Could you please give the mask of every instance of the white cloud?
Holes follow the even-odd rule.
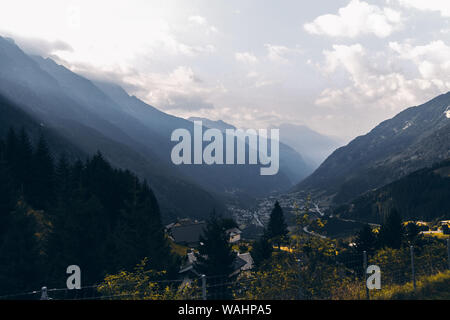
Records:
[[[67,43],[63,41],[55,40],[57,41],[50,41],[43,39],[31,37],[26,37],[16,36],[9,32],[2,32],[3,36],[12,38],[17,45],[28,54],[38,55],[42,56],[49,57],[62,52],[74,52],[73,48]]]
[[[364,49],[361,44],[355,44],[350,46],[344,45],[333,45],[333,51],[326,50],[323,52],[325,57],[325,64],[322,70],[329,74],[333,73],[338,67],[342,67],[353,77],[359,78],[360,76],[364,74],[364,65],[362,62],[366,53]],[[359,79],[354,79],[357,81]]]
[[[113,5],[105,0],[86,3],[81,1],[77,5],[77,11],[79,15],[79,28],[73,29],[71,14],[72,7],[68,1],[43,0],[40,4],[28,1],[19,0],[12,2],[0,1],[0,31],[4,34],[10,33],[16,39],[23,38],[44,39],[48,43],[43,45],[35,41],[25,43],[27,51],[33,51],[49,57],[55,53],[62,59],[72,64],[87,63],[99,69],[120,67],[124,69],[134,65],[136,61],[153,60],[166,61],[170,59],[175,60],[177,64],[185,64],[179,60],[186,58],[191,58],[216,52],[216,47],[207,39],[199,37],[197,27],[204,30],[205,26],[200,26],[193,21],[191,25],[174,17],[170,5],[166,8],[162,6],[156,6],[149,1],[139,3],[135,2],[130,4],[118,3]],[[62,50],[61,40],[69,44],[73,50]],[[207,32],[212,32],[212,26],[207,25]],[[103,17],[99,24],[99,16]]]
[[[305,4],[300,1],[284,1],[280,4],[268,3],[257,8],[238,8],[228,1],[213,4],[206,1],[190,1],[130,0],[126,3],[103,0],[88,2],[70,0],[43,0],[38,2],[22,0],[0,1],[0,30],[10,32],[20,45],[45,56],[58,56],[65,65],[85,74],[91,72],[121,84],[131,93],[158,107],[175,114],[200,112],[206,116],[227,119],[238,123],[257,126],[278,119],[268,111],[276,109],[286,122],[299,121],[332,134],[349,136],[362,133],[373,125],[405,107],[423,102],[449,89],[448,46],[450,0],[441,1],[429,0],[341,0],[338,7],[335,1],[318,1],[308,4],[309,10],[301,10]],[[18,40],[19,35],[46,41],[42,43]],[[326,39],[311,39],[310,33],[330,36]],[[313,70],[318,64],[325,77]],[[311,18],[310,13],[317,10],[321,13]],[[298,25],[308,31],[298,33]],[[241,110],[245,120],[233,119],[240,116]],[[347,45],[330,47],[330,43]]]
[[[231,108],[229,107],[217,108],[209,110],[205,109],[193,111],[181,111],[177,113],[180,116],[186,118],[193,116],[198,117],[203,117],[215,120],[222,120],[235,126],[238,128],[266,128],[273,127],[273,123],[280,123],[285,121],[282,114],[274,110],[265,111],[260,108],[247,105],[238,105]],[[237,108],[240,112],[234,112]]]
[[[253,54],[248,52],[239,52],[235,53],[235,58],[237,61],[249,64],[254,64],[258,62],[258,58]]]
[[[344,45],[334,45],[332,51],[324,51],[325,63],[321,70],[330,76],[340,69],[349,75],[350,85],[339,88],[328,88],[324,90],[316,101],[316,104],[334,109],[358,109],[387,110],[395,113],[406,107],[417,104],[444,92],[450,90],[450,77],[448,60],[450,56],[448,52],[449,48],[439,41],[425,46],[412,47],[406,44],[390,43],[392,49],[374,53],[369,52],[360,44],[348,46]],[[417,76],[407,76],[407,72],[400,71],[398,67],[400,59],[408,59],[415,63],[416,72]],[[440,71],[439,66],[444,69]]]
[[[206,18],[201,16],[195,15],[197,16],[190,16],[188,19],[188,21],[194,24],[202,27],[205,28],[207,33],[218,33],[218,29],[214,26],[209,24]]]
[[[286,63],[289,61],[287,57],[290,54],[296,53],[300,53],[302,49],[296,48],[290,48],[285,46],[279,45],[266,44],[264,45],[268,52],[267,57],[272,61],[282,63]]]
[[[72,70],[85,75],[89,78],[101,80],[113,81],[121,85],[131,94],[136,96],[150,104],[158,108],[168,111],[189,111],[208,109],[214,109],[214,96],[225,93],[226,89],[220,84],[212,85],[202,79],[195,73],[191,67],[185,66],[181,66],[177,67],[168,73],[142,72],[135,70],[124,70],[120,69],[110,70],[101,70],[101,73],[91,74],[92,67],[88,66],[80,66],[79,69]]]
[[[177,113],[188,112],[203,110],[211,110],[215,108],[215,97],[228,92],[221,83],[211,84],[197,75],[191,67],[187,66],[178,66],[168,73],[162,72],[150,72],[132,68],[123,69],[119,68],[105,69],[100,69],[88,64],[79,64],[70,66],[64,61],[58,61],[58,63],[65,65],[75,72],[85,76],[90,79],[117,83],[125,89],[129,94],[134,95],[151,105],[163,110]]]
[[[437,41],[433,41],[425,45],[413,46],[410,44],[401,44],[394,42],[389,43],[390,48],[398,54],[400,58],[412,61],[417,67],[421,75],[424,79],[440,81],[450,81],[450,46],[446,45],[441,39]]]
[[[210,54],[215,52],[217,48],[213,45],[209,44],[210,45],[200,46],[191,46],[181,43],[175,44],[174,42],[175,47],[173,48],[181,54],[193,57],[193,56],[197,56],[201,54]]]
[[[380,38],[384,38],[390,35],[395,31],[401,28],[402,24],[402,19],[399,12],[389,8],[381,8],[377,6],[369,4],[363,1],[356,0],[352,0],[346,7],[340,8],[337,15],[332,14],[328,14],[317,17],[313,22],[304,25],[305,30],[312,34],[325,35],[335,37],[347,37],[354,38],[362,35],[373,34]]]
[[[446,0],[397,0],[400,4],[406,7],[410,8],[414,8],[419,10],[432,11],[439,11],[441,15],[446,17],[450,17],[450,1]]]
[[[144,74],[139,78],[139,82],[134,84],[143,89],[140,95],[144,97],[146,101],[166,110],[174,110],[178,109],[185,110],[210,109],[214,108],[213,104],[209,101],[208,97],[217,90],[223,90],[219,87],[212,87],[203,82],[194,72],[190,67],[184,66],[180,66],[168,74],[153,73],[151,74]],[[128,80],[133,81],[135,78]]]
[[[291,48],[281,45],[275,45],[266,43],[264,46],[267,51],[267,55],[264,57],[256,57],[253,53],[247,52],[239,52],[235,53],[235,59],[240,62],[245,63],[249,65],[253,65],[265,59],[273,62],[282,63],[289,63],[289,56],[295,54],[301,53],[302,51],[299,47]]]
[[[206,25],[207,21],[206,18],[196,15],[198,16],[191,16],[187,19],[191,22],[193,22],[200,25]]]

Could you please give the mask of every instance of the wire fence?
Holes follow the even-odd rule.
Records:
[[[43,288],[33,291],[1,295],[0,300],[164,300],[219,300],[262,299],[278,300],[299,299],[372,299],[383,298],[393,287],[408,285],[414,290],[423,277],[433,275],[450,270],[450,240],[446,244],[430,247],[412,246],[394,250],[387,249],[375,252],[353,253],[332,258],[327,261],[292,260],[290,265],[266,271],[257,272],[248,270],[234,276],[204,276],[171,280],[157,280],[142,284],[130,282],[103,283],[89,286],[84,286],[79,289],[57,288]],[[371,265],[379,269],[380,287],[369,290],[367,282],[374,273],[367,271]]]

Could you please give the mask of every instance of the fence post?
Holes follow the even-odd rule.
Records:
[[[367,252],[365,251],[363,251],[363,265],[364,279],[364,283],[366,294],[366,299],[369,300],[370,300],[369,287],[368,289],[367,282],[367,263],[368,265],[367,258]]]
[[[298,298],[299,300],[303,300],[304,296],[303,298],[302,284],[301,267],[301,260],[302,259],[298,258],[298,273],[299,271],[298,278]]]
[[[41,288],[41,296],[40,300],[49,300],[48,294],[47,287],[46,288],[45,286]]]
[[[207,300],[206,287],[206,275],[202,274],[201,278],[202,280],[202,298],[203,300]]]
[[[414,247],[412,246],[410,246],[411,259],[411,263],[412,277],[414,291],[416,291],[416,279],[415,275],[414,258]]]
[[[448,269],[450,269],[450,238],[448,239],[447,240],[447,247],[448,263]]]

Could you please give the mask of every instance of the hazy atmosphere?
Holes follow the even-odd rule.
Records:
[[[300,1],[214,1],[214,7],[207,1],[130,1],[119,3],[115,1],[19,1],[0,2],[0,34],[12,37],[26,52],[50,57],[74,71],[92,78],[105,79],[119,83],[130,93],[164,111],[181,117],[200,116],[216,120],[220,119],[239,127],[262,128],[276,126],[283,123],[304,124],[321,133],[336,136],[346,141],[369,131],[373,126],[410,106],[416,105],[450,89],[450,1],[393,0],[365,1],[356,0],[315,1],[306,5]]]
[[[308,300],[450,300],[450,0],[321,0],[313,1],[219,0],[21,1],[0,1],[0,305],[5,300],[145,300],[145,314],[162,313],[168,319],[236,318],[288,319],[308,307]],[[346,318],[353,311],[348,303],[335,303],[331,309],[342,308]],[[402,317],[421,308],[400,304]],[[310,304],[312,315],[328,308]],[[127,314],[133,319],[137,305],[132,305]],[[448,311],[448,304],[434,309]]]

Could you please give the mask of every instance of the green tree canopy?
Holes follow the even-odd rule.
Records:
[[[373,253],[375,250],[377,246],[377,239],[369,224],[365,224],[361,230],[358,233],[355,240],[356,245],[356,249],[357,249],[359,253],[365,251],[369,254]]]
[[[251,252],[254,263],[257,268],[259,268],[263,263],[265,261],[271,257],[273,249],[266,231],[265,231],[263,235],[254,243],[253,248]]]
[[[404,234],[404,228],[402,224],[402,220],[400,215],[398,211],[394,207],[389,213],[387,217],[380,230],[380,239],[382,246],[397,249],[401,247],[402,241]]]
[[[281,207],[280,206],[278,201],[276,201],[271,213],[269,223],[267,229],[268,236],[271,238],[277,237],[281,237],[286,236],[288,232],[287,230],[287,226],[285,222],[283,211]]]
[[[203,274],[210,276],[225,276],[229,275],[234,271],[233,266],[236,256],[230,245],[221,219],[214,212],[210,217],[204,230],[203,235],[199,238],[202,244],[199,248],[199,254],[198,261],[196,265],[196,269]]]

